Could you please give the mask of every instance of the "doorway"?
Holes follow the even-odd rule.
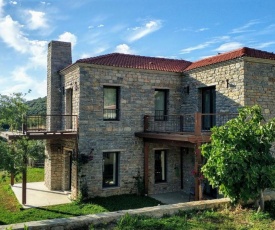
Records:
[[[63,173],[63,186],[62,186],[64,191],[71,191],[72,181],[72,150],[64,150]]]
[[[201,97],[202,99],[201,104],[202,120],[202,130],[204,130],[209,131],[216,123],[216,115],[215,117],[216,109],[216,95],[215,86],[211,87],[203,88],[201,90]]]
[[[73,92],[72,88],[66,90],[66,129],[71,129],[73,128],[72,121],[73,105]]]

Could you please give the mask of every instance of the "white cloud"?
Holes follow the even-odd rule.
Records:
[[[16,5],[18,3],[15,1],[10,1],[10,4]]]
[[[208,28],[201,28],[195,31],[198,32],[202,32],[208,30],[210,29]]]
[[[252,20],[250,21],[243,26],[242,26],[238,28],[233,29],[231,33],[233,34],[238,33],[242,33],[254,31],[255,30],[248,29],[255,25],[260,23],[260,21],[258,20]]]
[[[47,22],[46,15],[44,12],[38,11],[29,10],[27,13],[30,17],[27,23],[28,23],[28,28],[32,30],[40,29],[43,28],[47,28],[48,26]]]
[[[46,51],[47,43],[46,41],[42,41],[30,40],[24,36],[23,32],[21,30],[23,26],[18,23],[17,21],[13,21],[13,20],[9,15],[4,18],[0,20],[0,39],[1,39],[10,47],[21,53],[30,55],[29,61],[30,60],[33,64],[34,66],[38,65],[41,66],[46,67]]]
[[[45,96],[47,93],[47,86],[46,79],[42,80],[42,81],[37,79],[33,76],[29,75],[28,72],[30,66],[26,66],[22,67],[17,67],[11,72],[12,85],[7,83],[6,88],[2,90],[1,94],[9,94],[12,92],[21,92],[25,93],[29,91],[29,90],[33,90],[32,91],[31,95],[27,95],[26,97],[27,99],[31,99]]]
[[[193,51],[205,48],[210,45],[210,43],[206,43],[208,42],[194,46],[183,49],[182,49],[180,53],[183,54],[189,53]]]
[[[133,52],[130,47],[126,44],[119,44],[121,45],[117,45],[115,49],[115,52],[120,53],[128,54],[132,54]]]
[[[160,29],[162,26],[162,24],[160,20],[151,20],[144,25],[140,27],[135,27],[131,29],[134,32],[128,37],[128,41],[130,42],[133,42],[140,39],[145,36]]]
[[[216,49],[214,50],[220,52],[225,52],[240,48],[243,46],[242,43],[236,42],[231,42],[223,44]]]
[[[270,46],[275,44],[275,41],[270,41],[272,42],[267,42],[261,43],[257,45],[253,46],[257,49],[262,49]]]
[[[21,30],[22,26],[17,21],[13,21],[13,20],[9,15],[1,19],[0,20],[0,37],[8,46],[13,48],[17,51],[18,51],[22,53],[26,53],[28,50],[28,39],[25,37],[24,36]]]
[[[5,0],[0,0],[0,17],[2,17],[4,10],[5,9],[3,9],[5,4],[4,1]]]
[[[51,3],[43,1],[39,2],[44,5],[50,5]]]
[[[101,24],[97,26],[98,28],[105,27],[103,26],[105,25]]]
[[[203,49],[213,44],[228,40],[231,38],[228,36],[223,36],[214,38],[213,39],[203,43],[199,44],[195,46],[189,47],[181,50],[180,53],[182,54],[186,54],[191,52],[197,50]]]
[[[76,44],[77,40],[77,39],[76,35],[73,34],[69,32],[64,32],[63,34],[59,35],[58,40],[61,41],[67,42],[71,42],[72,46],[73,48],[75,44]]]

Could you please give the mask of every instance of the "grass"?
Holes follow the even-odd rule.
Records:
[[[103,198],[98,197],[91,199],[84,203],[79,203],[75,202],[68,204],[36,208],[27,209],[23,210],[20,205],[17,201],[9,185],[9,181],[4,182],[0,182],[0,225],[31,221],[38,220],[58,218],[70,217],[88,214],[91,214],[109,211],[116,211],[126,209],[132,209],[153,206],[157,205],[161,203],[149,197],[141,197],[133,195],[124,195],[114,196]],[[43,169],[29,168],[27,175],[28,176],[27,180],[28,182],[43,181]]]
[[[200,211],[180,212],[176,215],[170,216],[165,216],[160,219],[141,216],[132,216],[126,215],[120,219],[118,223],[110,225],[102,226],[102,229],[109,229],[114,228],[118,230],[146,229],[151,230],[158,229],[162,230],[171,229],[214,229],[237,229],[241,230],[256,229],[275,229],[275,201],[266,202],[266,211],[257,213],[253,208],[238,208],[234,207],[222,210],[210,210]],[[22,210],[13,193],[9,185],[9,181],[4,182],[0,182],[0,225],[46,219],[70,217],[109,211],[114,211],[126,209],[132,209],[157,205],[159,202],[148,197],[140,197],[132,195],[124,195],[101,198],[97,197],[89,200],[85,203],[78,203],[76,202],[68,204]],[[43,181],[43,169],[30,168],[28,171],[28,182]],[[93,229],[98,229],[98,225],[97,227]]]
[[[120,219],[114,228],[117,230],[131,230],[135,229],[150,230],[166,230],[170,229],[177,230],[189,229],[204,230],[226,229],[231,230],[235,229],[244,230],[253,229],[258,230],[275,229],[274,210],[275,206],[275,202],[267,202],[272,208],[265,212],[261,212],[257,213],[255,210],[248,208],[239,208],[233,207],[229,209],[219,210],[192,211],[186,212],[180,212],[176,215],[170,216],[165,216],[160,219],[142,216],[134,216],[126,215]],[[105,229],[109,229],[107,225]]]

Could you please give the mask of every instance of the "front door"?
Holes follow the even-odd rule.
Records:
[[[215,114],[216,110],[216,94],[215,87],[206,87],[208,88],[203,88],[201,89],[202,101],[202,130],[210,130],[215,124],[216,118],[214,114]]]

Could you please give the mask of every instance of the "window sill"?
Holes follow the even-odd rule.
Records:
[[[155,182],[155,185],[164,185],[169,183],[166,181],[164,182]]]
[[[111,190],[118,189],[121,187],[119,186],[111,186],[109,187],[104,187],[102,188],[103,192],[105,190]]]

